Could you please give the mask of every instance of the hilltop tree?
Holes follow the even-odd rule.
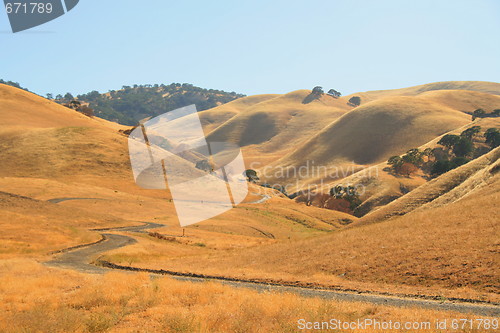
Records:
[[[323,95],[324,93],[323,88],[321,86],[317,86],[313,88],[312,93],[312,94],[317,95]]]
[[[460,137],[456,135],[448,134],[444,136],[438,141],[438,145],[439,144],[449,149],[450,149],[456,144],[457,144],[460,139]]]
[[[53,94],[51,93],[47,93],[46,96],[47,99],[52,100],[53,98]]]
[[[334,89],[330,89],[327,94],[336,98],[340,97],[341,95],[342,94]]]
[[[60,94],[57,94],[56,96],[56,100],[62,100],[63,98],[64,97]]]
[[[359,106],[361,102],[361,98],[358,96],[354,96],[350,98],[348,102],[351,104],[355,106]]]
[[[30,91],[27,89],[22,87],[18,82],[10,81],[5,81],[1,79],[0,80],[0,84],[3,84],[11,86],[17,88],[22,89],[26,91]]]
[[[485,141],[491,148],[495,148],[499,146],[500,144],[500,131],[496,128],[489,128],[485,133],[484,135],[486,139]]]
[[[79,100],[93,108],[99,116],[105,119],[128,125],[136,125],[139,120],[149,117],[154,117],[184,106],[192,104],[196,105],[198,111],[206,110],[231,101],[244,96],[244,95],[212,89],[205,89],[189,85],[182,85],[179,83],[173,83],[168,85],[162,85],[155,89],[153,85],[137,85],[136,90],[128,86],[124,86],[123,90],[117,90],[102,94],[97,91],[92,91],[86,94],[77,95]],[[73,96],[65,96],[65,103],[73,100],[68,98]]]
[[[473,137],[480,132],[481,128],[480,126],[473,126],[463,131],[460,135],[460,136],[468,138],[470,140],[472,140]]]

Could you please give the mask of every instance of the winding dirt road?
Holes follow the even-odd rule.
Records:
[[[167,275],[179,280],[192,282],[215,281],[235,287],[241,287],[253,289],[262,292],[287,292],[306,297],[318,297],[326,299],[354,302],[365,302],[375,304],[402,307],[415,307],[439,310],[447,310],[484,316],[500,317],[500,306],[493,304],[475,302],[471,300],[437,301],[429,297],[427,299],[414,297],[406,297],[402,295],[381,295],[372,293],[336,290],[319,289],[312,287],[302,287],[291,285],[221,277],[161,270],[144,269],[103,262],[98,266],[94,263],[101,254],[108,251],[133,244],[137,242],[133,237],[111,233],[114,231],[144,233],[146,230],[165,226],[161,224],[146,222],[140,226],[100,229],[94,229],[100,231],[103,239],[95,243],[60,251],[57,257],[45,264],[49,266],[72,269],[80,272],[101,274],[115,269],[132,272],[148,272],[154,276]]]
[[[131,237],[117,234],[107,233],[101,233],[102,237],[100,241],[80,247],[76,247],[60,251],[63,253],[50,261],[46,262],[46,265],[58,267],[68,268],[88,273],[103,273],[110,270],[105,268],[97,266],[93,264],[94,260],[101,254],[108,251],[136,243],[137,241]],[[145,224],[137,226],[99,229],[92,229],[95,231],[121,231],[143,233],[148,229],[163,227],[165,226],[162,224],[144,222]]]

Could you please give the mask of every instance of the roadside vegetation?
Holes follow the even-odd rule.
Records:
[[[5,332],[158,332],[297,332],[299,318],[312,323],[335,319],[346,321],[355,321],[372,318],[380,321],[423,322],[433,322],[437,319],[480,318],[476,316],[422,309],[387,307],[362,303],[340,302],[315,298],[302,298],[293,294],[265,293],[244,289],[237,289],[212,282],[202,283],[181,282],[167,277],[150,278],[147,273],[131,274],[114,272],[104,275],[86,275],[74,272],[47,268],[30,261],[18,259],[2,263],[0,267],[0,331]],[[383,330],[368,330],[362,332],[383,332]],[[23,283],[19,283],[19,276],[23,276]],[[457,330],[462,332],[471,330]]]

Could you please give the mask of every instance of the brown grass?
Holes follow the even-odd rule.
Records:
[[[364,224],[382,221],[393,216],[403,215],[416,209],[433,206],[437,206],[456,201],[465,196],[476,196],[478,190],[485,186],[490,186],[498,190],[498,176],[495,177],[493,170],[498,163],[498,159],[500,155],[500,149],[498,148],[462,166],[424,184],[402,197],[363,217],[359,223]]]
[[[398,96],[415,96],[429,92],[443,90],[461,90],[486,93],[496,95],[500,95],[500,83],[481,81],[447,81],[445,82],[438,82],[420,85],[406,88],[386,90],[380,90],[364,92],[360,92],[345,96],[346,101],[353,96],[360,96],[362,101],[370,101],[385,97]]]
[[[91,118],[32,93],[6,85],[0,83],[0,112],[3,128],[12,126],[20,129],[39,128],[66,127],[70,126],[83,127],[104,128],[117,130],[126,127],[98,118]]]
[[[299,144],[322,129],[325,125],[336,119],[352,108],[341,101],[328,96],[324,96],[308,104],[301,103],[311,91],[305,90],[299,90],[284,95],[280,95],[253,105],[241,111],[228,120],[221,124],[209,133],[208,139],[212,141],[224,141],[233,142],[242,146],[248,166],[253,162],[259,162],[261,166],[265,165],[295,148]]]
[[[199,116],[202,123],[203,128],[206,134],[208,134],[216,128],[237,114],[259,103],[278,97],[280,95],[270,94],[264,94],[260,95],[256,95],[240,98],[225,104],[219,106],[209,110],[199,112]]]
[[[498,269],[498,209],[496,205],[498,198],[498,180],[495,184],[477,191],[474,196],[467,197],[457,202],[425,211],[411,213],[405,216],[381,223],[338,231],[330,235],[301,241],[282,242],[238,251],[221,251],[218,255],[186,257],[181,259],[151,258],[141,263],[139,259],[135,264],[142,267],[157,268],[238,277],[293,281],[297,280],[334,286],[363,288],[367,289],[411,293],[494,300],[498,301],[497,277],[500,273]],[[127,252],[127,258],[133,258],[135,253]]]
[[[19,256],[30,257],[46,256],[48,252],[80,244],[84,244],[99,240],[101,237],[96,233],[90,232],[88,228],[113,225],[115,226],[126,225],[126,221],[110,216],[103,216],[83,211],[76,211],[45,202],[16,196],[5,192],[0,192],[0,246],[0,258],[7,258]]]
[[[361,106],[332,123],[314,136],[300,148],[296,148],[291,155],[277,162],[284,165],[302,165],[308,160],[313,161],[318,165],[328,165],[335,161],[353,161],[357,164],[370,164],[382,161],[395,154],[404,152],[410,148],[417,147],[440,135],[465,124],[470,121],[470,117],[458,111],[430,102],[412,97],[392,97],[378,100]]]
[[[145,274],[110,273],[103,276],[85,275],[67,271],[47,268],[26,260],[12,260],[0,262],[0,331],[9,332],[165,332],[296,332],[299,318],[313,322],[334,319],[345,321],[363,320],[369,318],[381,321],[422,322],[433,322],[437,319],[480,318],[476,316],[410,308],[397,308],[359,303],[347,303],[300,297],[289,294],[265,293],[242,289],[237,289],[212,282],[202,283],[181,282],[170,278],[151,278]],[[369,329],[362,332],[383,332]]]

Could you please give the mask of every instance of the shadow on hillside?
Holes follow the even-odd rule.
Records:
[[[321,95],[311,93],[303,99],[302,104],[308,104],[315,100],[320,98]]]

